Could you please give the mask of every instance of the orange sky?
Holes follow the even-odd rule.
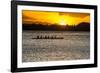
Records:
[[[22,13],[22,20],[23,24],[28,24],[37,23],[35,24],[42,23],[44,26],[45,24],[48,25],[46,24],[50,25],[54,24],[61,25],[76,25],[82,22],[86,22],[90,23],[90,14],[88,13],[79,13],[65,12],[50,12],[36,11],[27,10],[23,10]]]

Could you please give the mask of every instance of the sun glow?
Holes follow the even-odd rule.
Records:
[[[59,24],[60,25],[66,25],[66,22],[63,20],[61,20]]]

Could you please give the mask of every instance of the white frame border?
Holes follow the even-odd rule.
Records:
[[[53,7],[38,6],[32,6],[18,5],[17,8],[18,12],[17,10],[18,17],[17,18],[17,24],[18,22],[17,27],[18,25],[17,32],[18,32],[17,39],[18,43],[17,41],[18,46],[17,51],[17,60],[18,58],[17,64],[18,68],[35,67],[39,67],[48,66],[54,66],[67,65],[71,65],[86,64],[93,64],[94,62],[94,38],[93,40],[94,36],[94,10],[92,9],[83,9],[79,8],[81,9],[73,8],[67,8]],[[91,26],[90,27],[90,59],[88,60],[79,60],[65,61],[57,61],[43,62],[27,62],[29,63],[25,62],[27,63],[22,63],[22,10],[32,10],[47,11],[51,11],[66,12],[79,12],[86,13],[90,13],[90,22]]]

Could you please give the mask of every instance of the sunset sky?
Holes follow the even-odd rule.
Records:
[[[79,13],[65,12],[48,12],[44,11],[46,12],[40,11],[27,10],[23,10],[22,13],[22,20],[23,24],[31,24],[35,23],[36,24],[40,24],[40,23],[44,25],[48,25],[46,24],[51,25],[55,24],[60,25],[76,25],[82,22],[86,22],[90,23],[90,14],[88,13]]]

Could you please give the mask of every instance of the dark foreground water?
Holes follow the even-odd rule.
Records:
[[[22,62],[33,62],[46,61],[50,61],[65,60],[74,60],[85,59],[89,59],[90,57],[90,36],[89,32],[80,32],[64,31],[66,32],[62,31],[23,31],[22,40]],[[65,39],[33,39],[31,38],[36,38],[38,36],[48,36],[46,35],[51,36],[63,37]]]

